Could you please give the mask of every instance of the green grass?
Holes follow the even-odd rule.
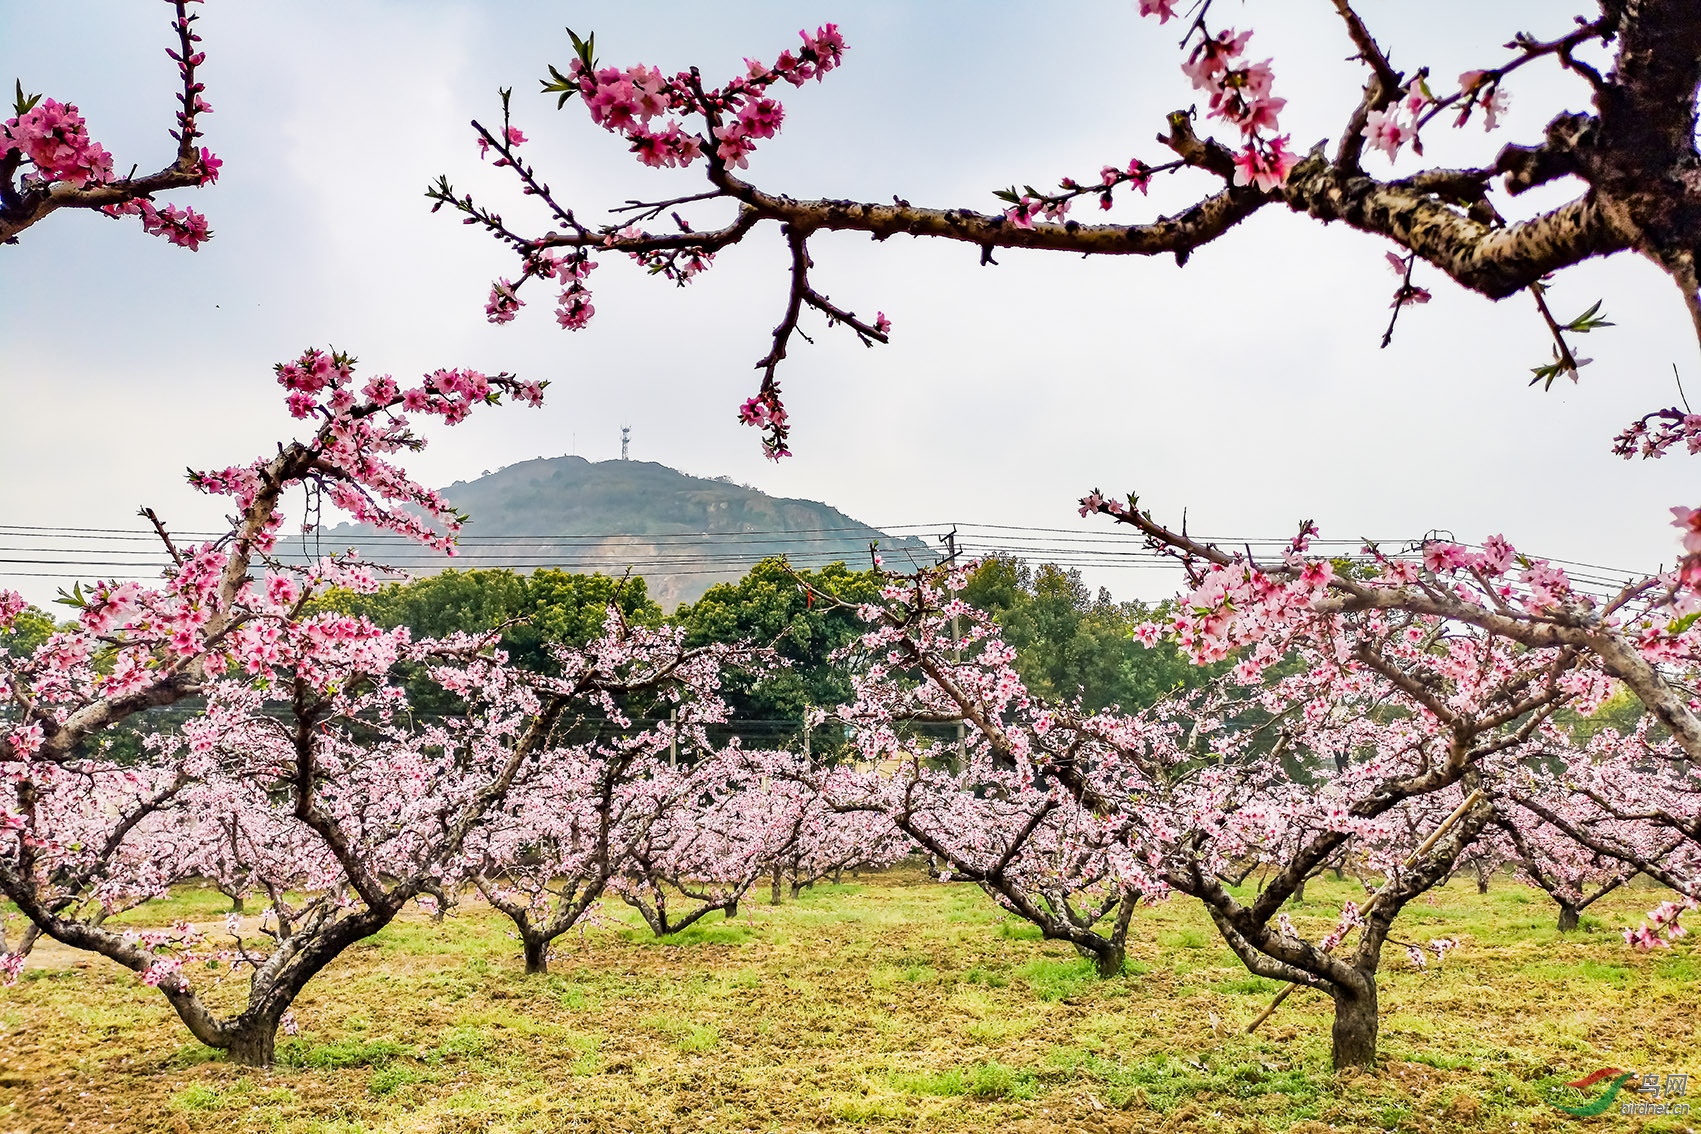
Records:
[[[267,1085],[246,1076],[222,1086],[205,1083],[193,1083],[172,1095],[168,1103],[170,1111],[186,1113],[226,1111],[289,1105],[297,1101],[293,1092],[288,1087]]]
[[[736,945],[749,941],[755,933],[745,920],[718,920],[716,915],[712,914],[683,930],[660,938],[650,937],[648,943],[661,946],[684,947],[707,945]],[[643,940],[641,933],[636,939]]]
[[[1042,1000],[1057,1001],[1074,997],[1099,980],[1092,962],[1072,955],[1066,958],[1037,958],[1020,967],[1015,974],[1024,981],[1035,996]]]
[[[403,1092],[416,1084],[431,1084],[443,1081],[441,1072],[411,1064],[391,1063],[376,1069],[368,1081],[367,1091],[374,1098],[383,1098]]]
[[[279,1065],[288,1067],[330,1070],[369,1066],[380,1066],[391,1061],[406,1050],[401,1044],[384,1040],[368,1042],[355,1039],[346,1039],[324,1043],[313,1043],[304,1039],[291,1039],[276,1044],[276,1059]]]
[[[713,1049],[719,1043],[719,1032],[715,1026],[664,1015],[651,1015],[642,1021],[644,1026],[668,1038],[674,1048],[683,1053],[702,1053]]]
[[[898,1073],[891,1076],[891,1085],[897,1090],[920,1097],[944,1098],[962,1096],[984,1099],[1026,1099],[1034,1097],[1038,1089],[1036,1077],[1032,1071],[1014,1069],[997,1062],[986,1062],[964,1067],[956,1067],[937,1072]]]

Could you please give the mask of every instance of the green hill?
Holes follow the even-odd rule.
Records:
[[[798,567],[815,567],[840,559],[855,567],[867,567],[870,541],[878,542],[888,564],[899,570],[937,558],[925,543],[914,537],[893,538],[817,501],[773,497],[725,478],[701,479],[653,462],[612,460],[593,463],[575,455],[525,461],[442,490],[450,503],[470,516],[456,558],[449,559],[359,526],[343,524],[306,538],[308,551],[357,547],[370,560],[425,575],[447,567],[508,567],[524,571],[546,566],[581,572],[642,574],[654,599],[666,609],[698,598],[712,583],[740,578],[760,558],[784,554]],[[285,553],[299,551],[299,540],[283,540]]]

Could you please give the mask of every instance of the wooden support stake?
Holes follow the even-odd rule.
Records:
[[[1402,864],[1402,869],[1408,868],[1431,850],[1444,834],[1464,816],[1482,796],[1481,790],[1477,789],[1468,796]],[[1272,1015],[1276,1010],[1298,986],[1291,983],[1275,997],[1267,1008],[1247,1026],[1246,1031],[1249,1035]],[[1383,892],[1393,880],[1389,879],[1378,891],[1360,905],[1358,911],[1361,918],[1369,912]]]

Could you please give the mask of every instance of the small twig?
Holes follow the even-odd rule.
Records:
[[[474,128],[501,156],[496,166],[508,165],[524,183],[526,194],[538,197],[546,203],[554,215],[564,224],[582,235],[588,235],[588,230],[576,220],[572,212],[557,203],[552,196],[548,185],[538,180],[532,167],[518,158],[508,142],[508,97],[511,92],[505,88],[502,92],[503,100],[504,128],[501,136],[497,137],[475,119],[472,123]]]
[[[1567,35],[1551,41],[1540,41],[1525,33],[1519,33],[1505,47],[1524,53],[1503,67],[1485,70],[1469,91],[1461,90],[1434,102],[1428,111],[1417,120],[1419,130],[1444,110],[1464,101],[1460,122],[1464,120],[1486,95],[1491,95],[1508,75],[1534,60],[1556,54],[1563,64],[1582,76],[1598,89],[1602,82],[1600,75],[1591,67],[1576,60],[1572,55],[1575,48],[1592,39],[1599,38],[1606,40],[1614,34],[1616,22],[1613,16],[1604,16],[1594,22],[1582,23]]]
[[[1333,0],[1334,6],[1347,26],[1348,33],[1358,52],[1358,57],[1371,67],[1382,88],[1379,97],[1383,105],[1395,99],[1402,86],[1402,74],[1394,69],[1360,17],[1352,8],[1349,0]],[[1376,104],[1367,109],[1381,109]]]
[[[151,524],[176,566],[181,567],[183,563],[183,557],[176,548],[164,524],[152,508],[145,507],[140,510],[139,515],[148,520]]]
[[[1426,289],[1415,286],[1412,282],[1412,274],[1415,266],[1416,252],[1411,252],[1402,258],[1389,254],[1393,260],[1403,259],[1404,269],[1402,281],[1395,294],[1390,321],[1381,340],[1380,346],[1384,350],[1390,345],[1397,321],[1403,308],[1413,302],[1423,303],[1428,301],[1430,294]]]
[[[612,207],[609,211],[616,214],[630,212],[638,214],[628,219],[637,222],[643,222],[655,219],[664,211],[678,205],[719,198],[727,195],[721,190],[716,189],[658,202],[642,202],[631,198],[623,205]]]

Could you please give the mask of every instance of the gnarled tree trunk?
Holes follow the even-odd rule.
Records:
[[[1125,967],[1126,959],[1126,950],[1124,945],[1120,942],[1109,945],[1095,954],[1093,958],[1098,976],[1106,978],[1120,975]]]
[[[1341,983],[1331,989],[1335,1012],[1332,1030],[1332,1063],[1335,1070],[1373,1067],[1376,1059],[1379,1021],[1375,972],[1366,972],[1360,989],[1351,989]]]
[[[226,1050],[231,1061],[246,1066],[266,1068],[271,1066],[275,1059],[276,1035],[280,1021],[274,1020],[259,1020],[233,1033],[229,1044]]]
[[[529,974],[547,974],[549,945],[551,941],[539,935],[529,934],[523,938],[525,972]]]

